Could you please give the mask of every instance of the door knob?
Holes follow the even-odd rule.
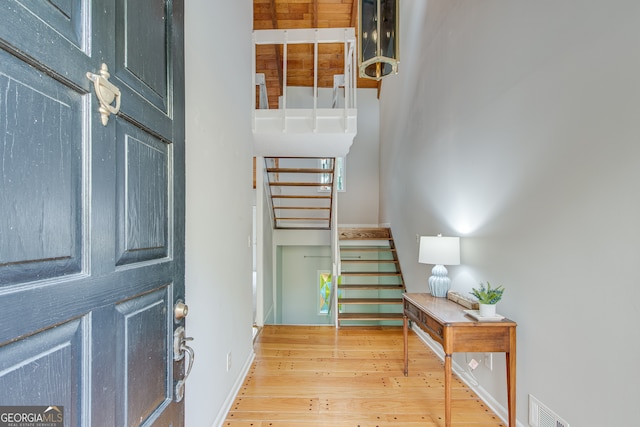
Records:
[[[175,304],[174,309],[174,316],[176,320],[180,320],[184,318],[188,315],[188,305],[187,305],[181,300],[180,300]]]

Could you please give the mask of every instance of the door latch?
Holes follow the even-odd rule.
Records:
[[[174,400],[179,403],[184,398],[184,394],[186,381],[192,369],[195,356],[194,350],[190,346],[186,345],[188,341],[192,341],[193,337],[186,337],[184,326],[179,326],[174,332],[174,340],[173,344],[174,352],[174,361],[180,361],[184,359],[185,355],[188,355],[188,365],[184,377],[177,382],[175,386],[175,391]]]

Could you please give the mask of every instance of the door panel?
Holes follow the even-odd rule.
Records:
[[[3,65],[0,71],[0,131],[4,143],[0,145],[0,170],[0,203],[3,207],[0,219],[0,277],[0,287],[19,282],[37,280],[77,273],[81,270],[81,243],[83,228],[82,178],[83,124],[77,118],[83,115],[83,96],[1,50],[0,61]]]
[[[114,78],[128,101],[121,109],[122,115],[141,127],[169,141],[173,139],[173,114],[174,76],[173,70],[177,66],[175,44],[169,42],[174,35],[171,30],[176,26],[175,19],[180,16],[175,14],[175,2],[163,2],[155,0],[116,0],[116,28]]]
[[[0,348],[0,401],[4,405],[25,405],[44,406],[53,405],[64,406],[65,416],[74,425],[81,425],[80,418],[83,408],[87,407],[86,400],[87,392],[86,383],[80,380],[84,376],[82,372],[88,372],[87,352],[83,345],[88,335],[88,318],[74,320],[38,333],[28,338]]]
[[[168,351],[169,347],[168,337],[171,326],[167,321],[167,313],[171,311],[171,287],[167,286],[154,292],[134,298],[116,306],[118,327],[117,348],[118,355],[117,372],[118,383],[116,395],[120,397],[117,408],[122,425],[139,425],[147,419],[155,412],[161,412],[171,401],[172,392],[171,388],[172,352]]]
[[[168,78],[171,76],[165,72],[169,64],[167,53],[171,47],[166,44],[168,37],[167,30],[170,24],[170,12],[167,4],[151,0],[117,0],[118,29],[117,33],[116,49],[118,60],[117,76],[125,83],[164,113],[168,112],[167,96],[169,88]],[[144,51],[144,55],[139,54]]]
[[[27,0],[21,0],[21,5],[32,14],[38,17],[43,23],[47,25],[70,43],[81,50],[86,46],[85,40],[86,28],[83,17],[89,12],[80,0],[63,0],[49,1]]]
[[[74,0],[62,8],[58,8],[55,3],[32,0],[25,0],[18,2],[14,0],[3,0],[0,16],[0,47],[12,52],[31,65],[49,73],[56,78],[66,82],[69,86],[84,89],[85,94],[89,87],[89,82],[84,74],[91,70],[98,70],[100,64],[96,65],[91,56],[91,36],[95,24],[91,18],[91,2],[78,0]],[[93,47],[100,51],[101,46],[96,44],[102,41],[96,40]]]
[[[118,238],[118,251],[116,264],[121,265],[167,257],[169,252],[169,232],[174,229],[168,224],[171,217],[168,204],[173,192],[170,183],[170,171],[172,146],[158,139],[138,128],[124,121],[119,121],[117,128],[117,170]]]

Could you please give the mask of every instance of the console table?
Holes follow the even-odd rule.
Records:
[[[451,398],[452,352],[506,352],[506,363],[509,427],[516,427],[516,323],[506,318],[500,321],[490,322],[482,322],[476,321],[464,312],[464,307],[446,299],[435,297],[425,293],[405,293],[403,297],[404,311],[403,321],[404,337],[404,374],[408,377],[408,320],[413,321],[443,347],[445,355],[444,363],[445,385],[445,427],[451,427]]]

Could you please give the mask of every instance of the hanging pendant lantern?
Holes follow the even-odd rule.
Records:
[[[359,73],[360,77],[379,80],[393,73],[397,73],[397,65],[399,61],[398,23],[399,17],[398,0],[359,0],[359,33],[358,37],[359,51]]]

